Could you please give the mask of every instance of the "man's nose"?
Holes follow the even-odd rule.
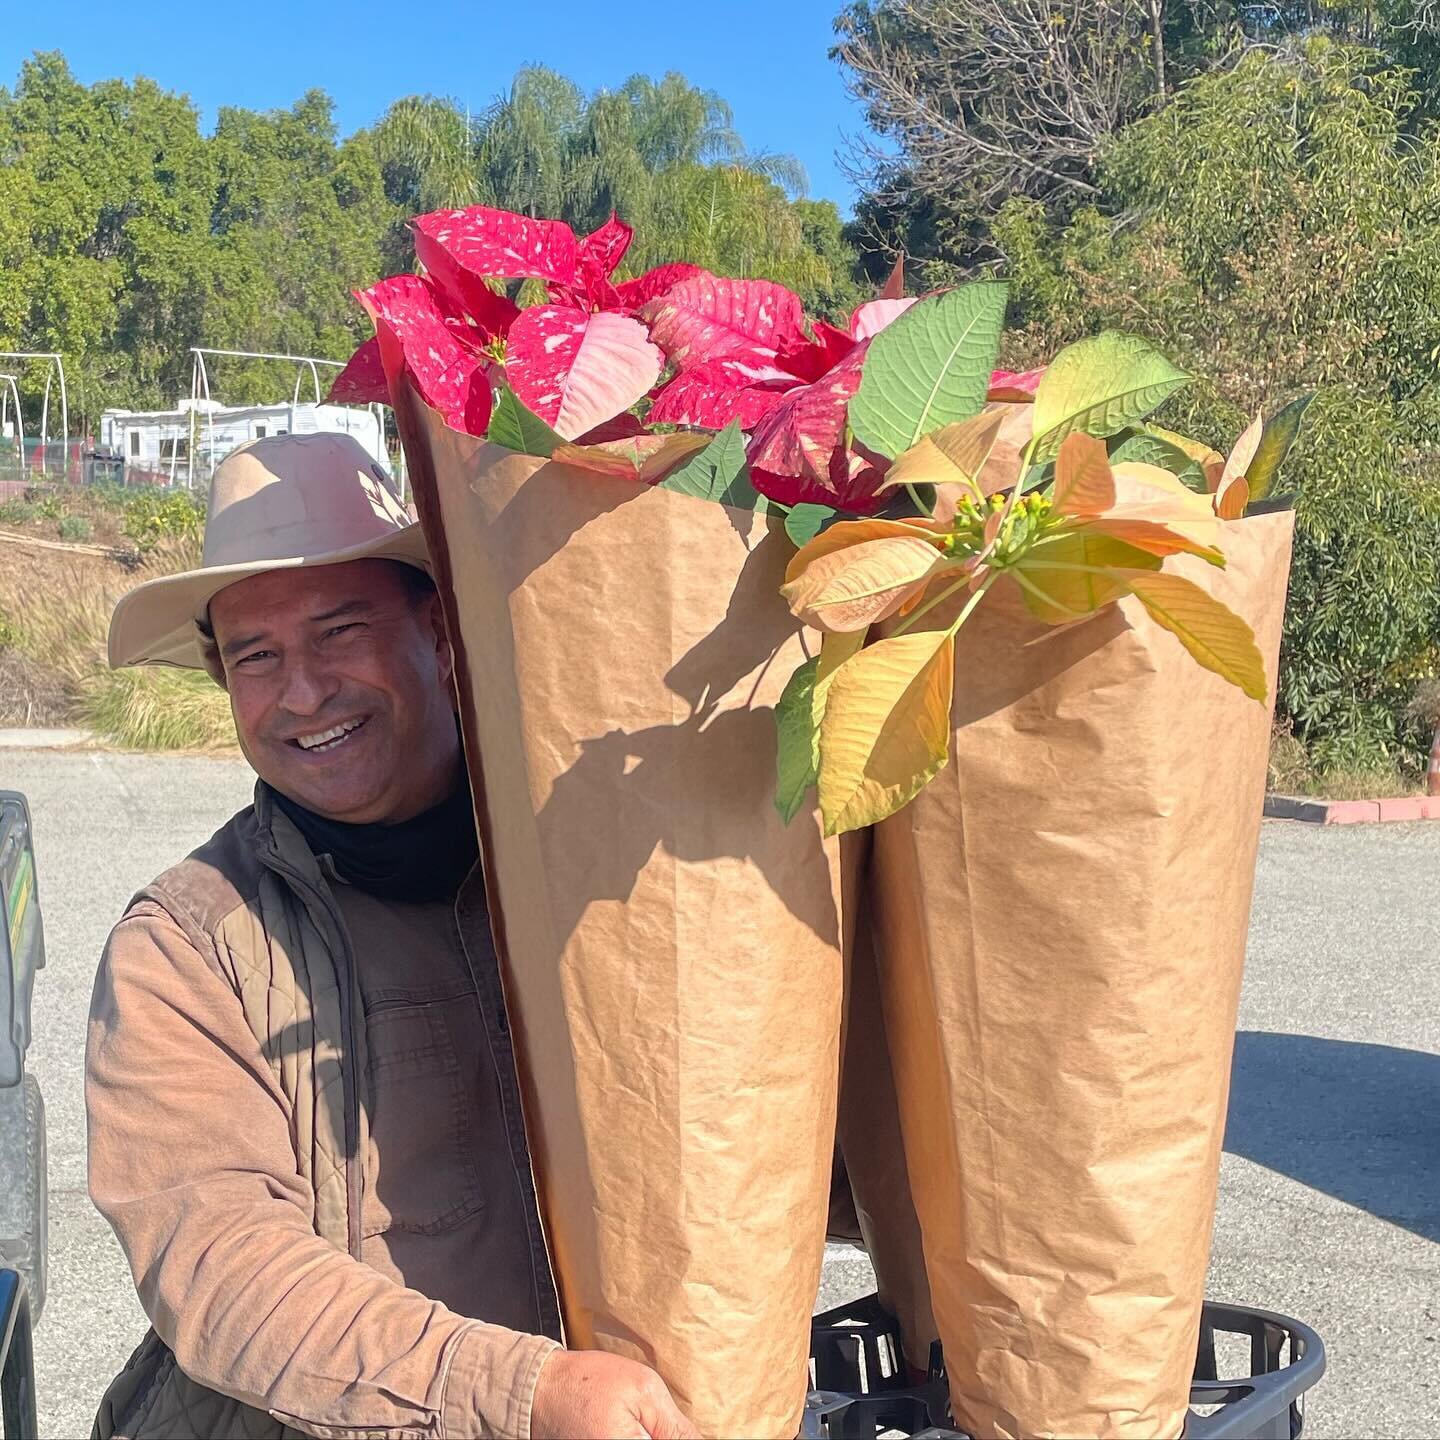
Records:
[[[339,685],[323,668],[306,659],[296,658],[287,663],[280,700],[281,705],[290,713],[299,716],[316,715],[335,693]]]

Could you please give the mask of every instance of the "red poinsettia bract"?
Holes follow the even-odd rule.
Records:
[[[578,438],[620,415],[653,388],[664,360],[635,311],[699,272],[696,266],[666,265],[619,285],[612,280],[634,233],[615,217],[589,235],[578,238],[568,225],[479,206],[422,215],[413,222],[417,257],[426,275],[392,277],[356,295],[375,321],[378,335],[360,348],[332,387],[330,399],[348,404],[390,399],[382,359],[386,349],[405,369],[421,396],[457,428],[481,435],[489,419],[490,386],[503,364],[503,378],[521,401],[567,439]],[[551,303],[523,309],[494,288],[493,281],[533,279],[545,284]]]

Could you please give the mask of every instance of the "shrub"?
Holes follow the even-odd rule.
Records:
[[[124,507],[123,533],[143,551],[149,551],[163,538],[199,535],[204,528],[205,502],[189,490],[143,490],[131,494]]]
[[[1078,334],[1111,327],[1143,334],[1196,377],[1160,421],[1216,442],[1230,442],[1259,407],[1273,408],[1304,389],[1320,392],[1287,470],[1285,489],[1297,491],[1295,555],[1277,706],[1318,772],[1415,770],[1429,742],[1407,708],[1416,681],[1440,672],[1440,395],[1434,361],[1440,329],[1440,137],[1412,126],[1412,77],[1364,52],[1317,40],[1284,57],[1253,52],[1234,69],[1192,82],[1161,112],[1126,129],[1102,162],[1103,202],[1059,229],[1031,202],[1011,202],[996,221],[995,235],[1008,260],[1019,330],[1012,361],[1033,363]]]
[[[86,542],[90,540],[92,535],[92,527],[90,521],[83,516],[67,515],[60,519],[57,529],[61,541]]]
[[[123,512],[136,493],[112,481],[100,481],[88,487],[88,494],[99,507],[119,512]]]

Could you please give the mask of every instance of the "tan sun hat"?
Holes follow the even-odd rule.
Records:
[[[266,571],[343,563],[364,558],[389,558],[429,571],[428,554],[419,526],[410,521],[380,467],[354,437],[339,433],[263,437],[236,448],[216,467],[211,483],[201,569],[150,580],[129,592],[117,603],[110,625],[108,652],[111,668],[149,663],[205,668],[196,621],[204,620],[212,597],[228,585]]]

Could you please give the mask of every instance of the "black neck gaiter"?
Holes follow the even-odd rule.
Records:
[[[469,789],[463,780],[445,802],[411,819],[395,824],[349,824],[324,818],[272,789],[275,803],[296,826],[316,857],[329,854],[339,878],[382,899],[410,903],[452,901],[479,856]]]

